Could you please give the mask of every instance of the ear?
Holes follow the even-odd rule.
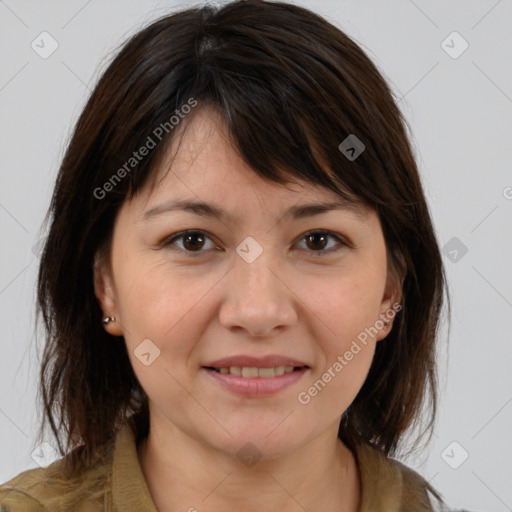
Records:
[[[381,303],[380,310],[379,320],[384,324],[376,336],[376,341],[379,341],[387,337],[393,326],[396,315],[401,309],[400,303],[402,296],[403,282],[405,278],[405,271],[406,267],[404,258],[400,256],[400,269],[390,268],[391,265],[388,266],[387,280]],[[385,326],[384,322],[388,322],[390,324]]]
[[[106,331],[113,336],[122,336],[123,332],[119,316],[116,305],[116,301],[111,270],[109,265],[102,253],[98,252],[95,257],[94,262],[93,271],[94,287],[95,295],[98,301],[103,314],[101,320]],[[115,321],[104,324],[102,319],[108,316],[115,318]]]

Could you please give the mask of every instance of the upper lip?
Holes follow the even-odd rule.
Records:
[[[303,367],[308,365],[302,361],[279,355],[269,355],[262,357],[255,357],[247,355],[236,355],[212,361],[204,365],[204,367],[222,368],[237,367],[254,367],[259,368],[284,366]]]

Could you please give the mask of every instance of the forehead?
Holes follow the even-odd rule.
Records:
[[[146,221],[164,212],[179,210],[189,211],[209,217],[232,221],[236,220],[234,211],[248,213],[249,208],[262,205],[266,209],[278,209],[280,217],[303,218],[332,210],[342,211],[359,220],[365,220],[369,209],[360,201],[348,201],[329,189],[305,181],[286,173],[290,181],[282,184],[262,178],[246,163],[232,144],[226,124],[220,115],[213,108],[203,107],[179,126],[160,166],[155,171],[154,177],[141,195],[140,220]]]

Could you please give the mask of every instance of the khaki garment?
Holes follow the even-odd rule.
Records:
[[[45,468],[28,469],[0,486],[0,512],[157,512],[139,464],[134,430],[126,423],[116,437],[105,457],[98,463],[84,472],[78,481],[66,481],[59,468],[62,458]],[[361,475],[362,497],[360,512],[430,512],[434,510],[430,504],[426,489],[435,492],[420,475],[396,460],[385,456],[369,445],[362,445],[357,448],[355,453]],[[198,509],[204,508],[197,503]]]

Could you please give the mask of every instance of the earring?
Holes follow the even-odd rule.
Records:
[[[104,324],[108,324],[110,322],[115,322],[115,317],[111,316],[108,316],[104,318],[103,321]]]

